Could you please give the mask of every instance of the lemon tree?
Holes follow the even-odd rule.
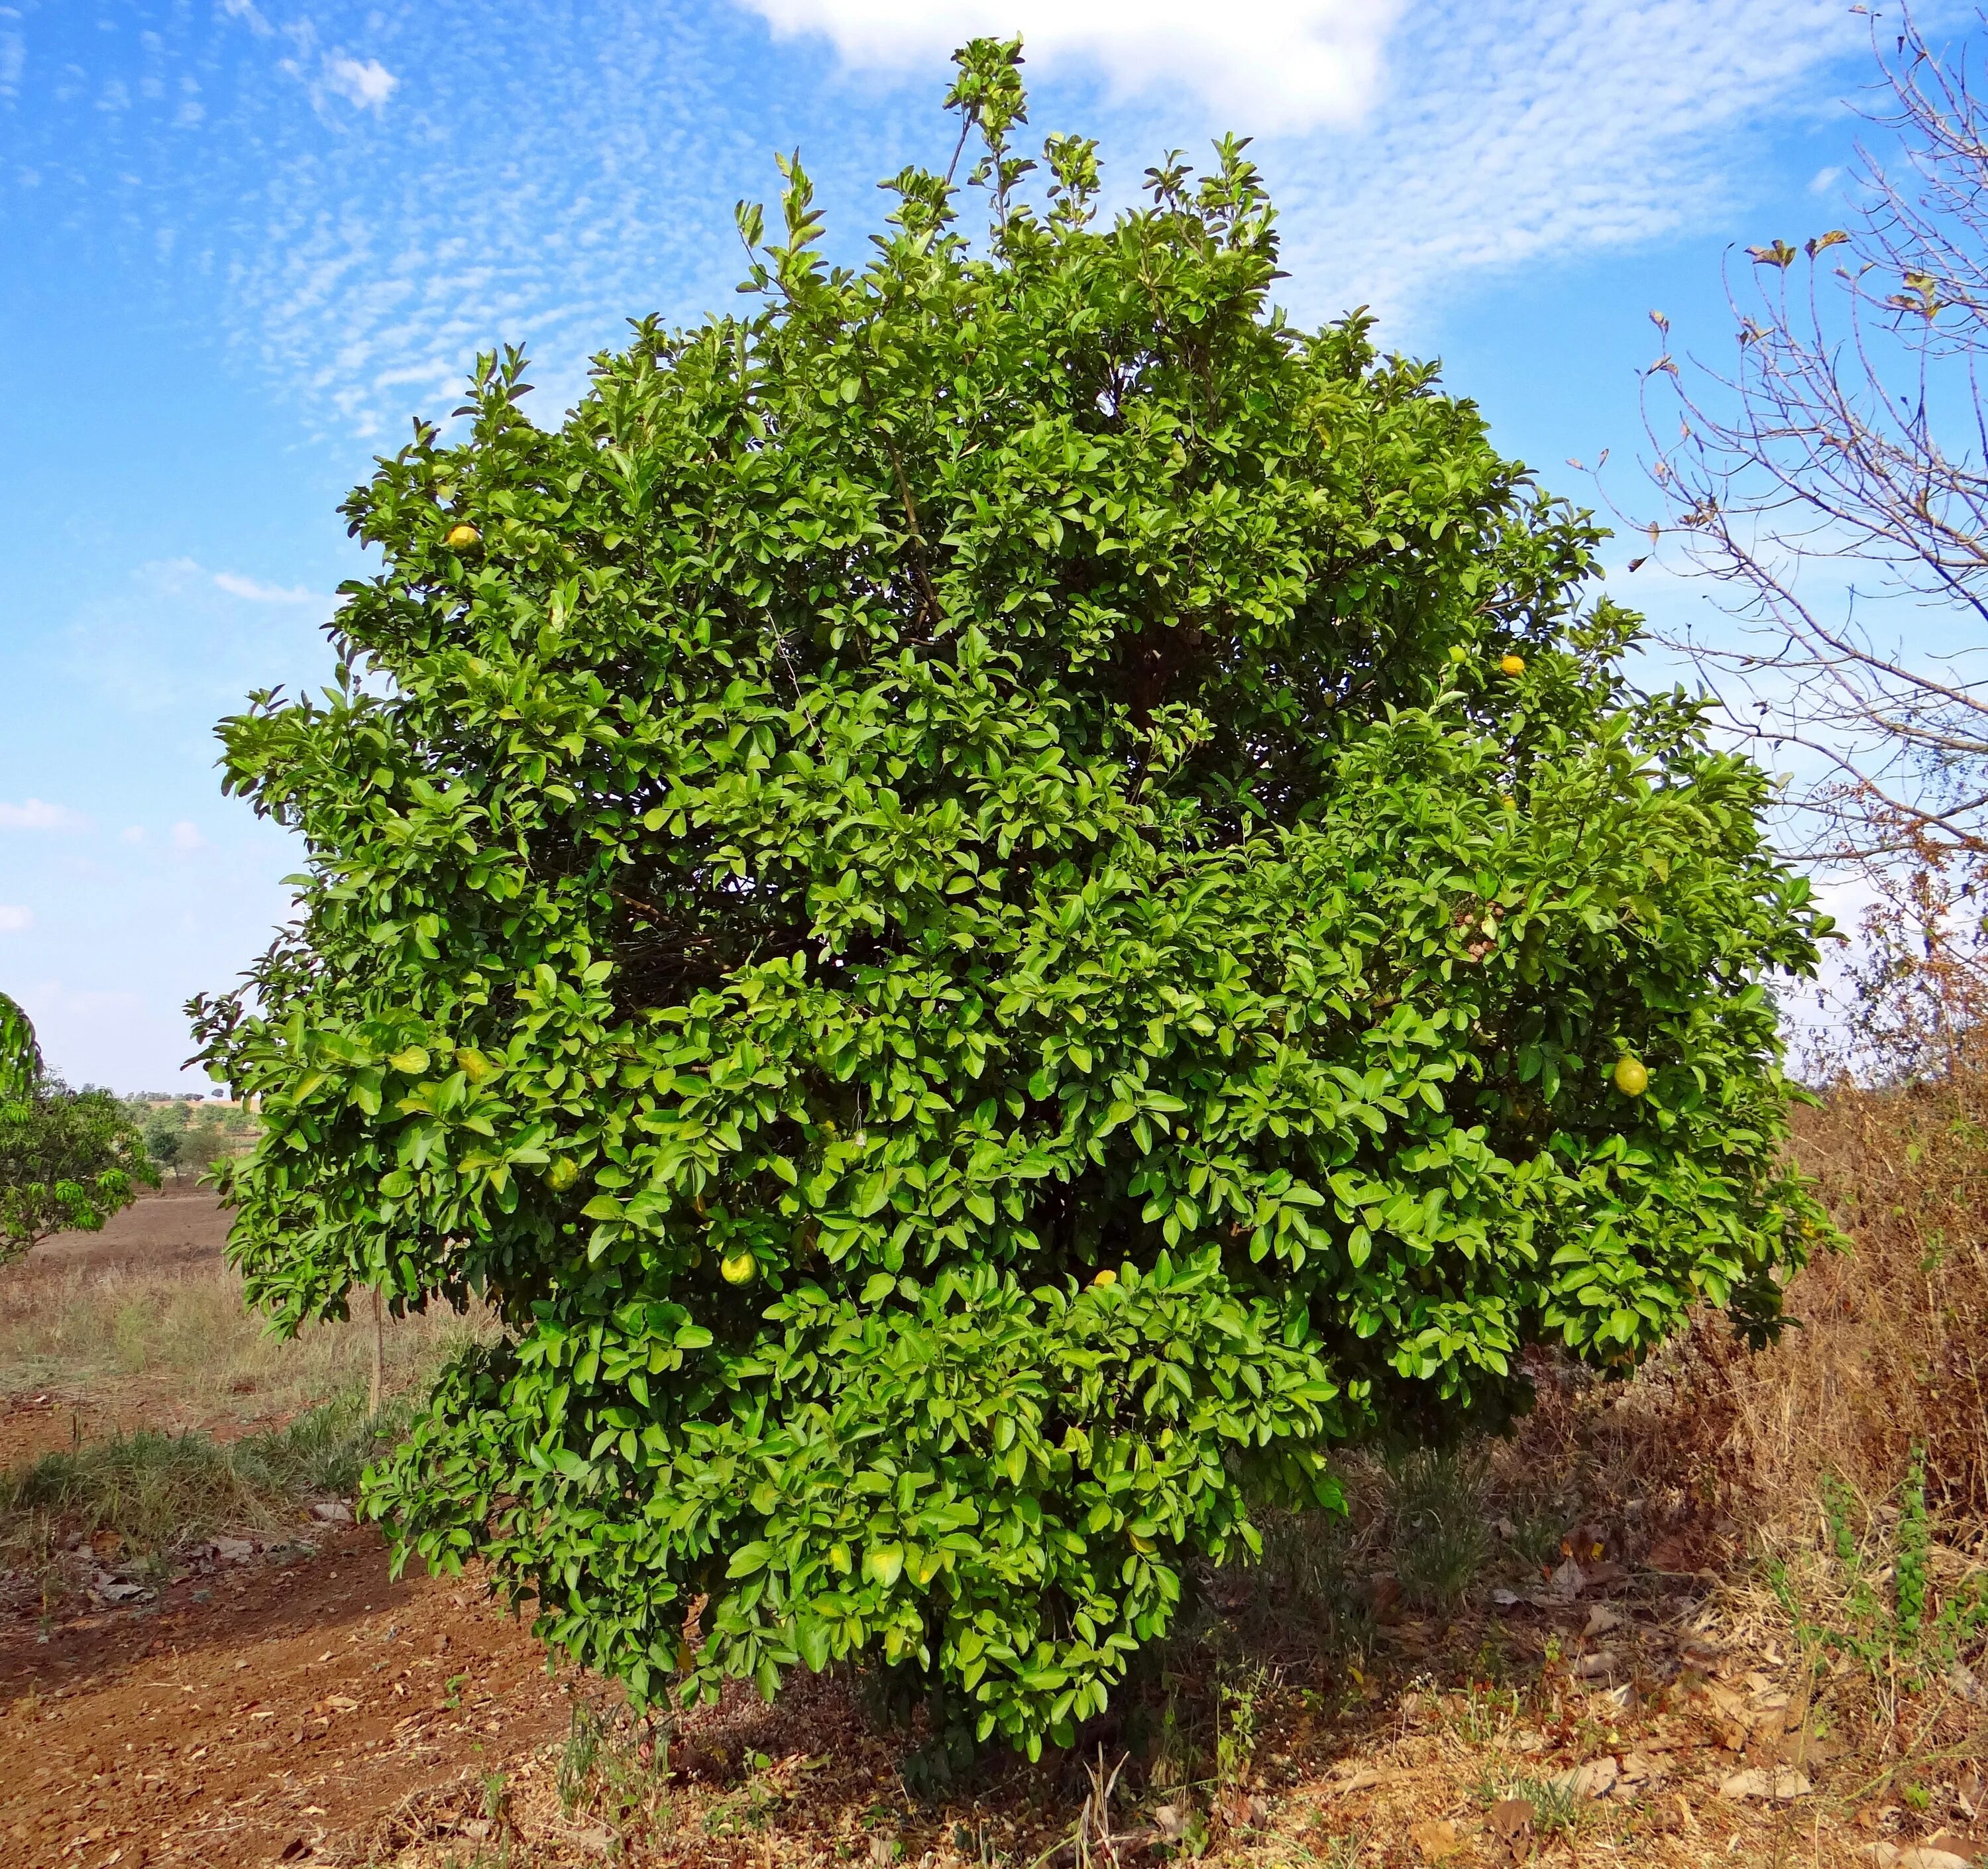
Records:
[[[1070,1739],[1211,1563],[1249,1552],[1265,1502],[1330,1507],[1334,1446],[1498,1424],[1526,1400],[1520,1353],[1538,1342],[1625,1371],[1705,1302],[1764,1336],[1813,1214],[1780,1163],[1786,1104],[1771,980],[1811,969],[1824,922],[1762,841],[1763,774],[1706,743],[1692,702],[1625,684],[1637,621],[1597,594],[1593,525],[1540,492],[1427,365],[1378,353],[1364,317],[1300,330],[1270,306],[1279,256],[1273,210],[1241,143],[1148,173],[1147,204],[1103,222],[1094,146],[1061,136],[1026,160],[1017,48],[976,41],[949,99],[980,149],[969,176],[905,171],[867,263],[833,267],[801,165],[786,162],[779,232],[744,208],[746,308],[681,331],[644,320],[557,426],[529,421],[519,354],[484,359],[456,435],[421,425],[345,508],[380,562],[336,614],[337,682],[320,699],[262,696],[224,726],[227,783],[301,838],[299,913],[242,991],[195,1003],[209,1066],[263,1110],[253,1154],[230,1166],[234,1260],[281,1325],[340,1314],[369,1286],[396,1308],[485,1295],[505,1335],[458,1358],[367,1496],[406,1553],[485,1562],[552,1640],[651,1697],[857,1660],[903,1671],[954,1728],[1034,1750]],[[956,218],[970,186],[989,209],[984,239]]]

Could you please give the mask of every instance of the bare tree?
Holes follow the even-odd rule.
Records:
[[[1804,791],[1812,854],[1880,866],[1959,860],[1971,872],[1988,849],[1988,444],[1978,372],[1988,350],[1988,108],[1970,88],[1966,47],[1936,52],[1909,15],[1894,36],[1874,40],[1881,73],[1866,121],[1878,135],[1859,144],[1850,224],[1806,241],[1750,248],[1745,289],[1728,288],[1737,328],[1736,358],[1723,371],[1660,357],[1646,378],[1645,418],[1655,452],[1652,468],[1690,558],[1729,588],[1739,637],[1688,644],[1734,723],[1751,734],[1807,749],[1825,776]],[[1929,626],[1953,640],[1929,645]]]
[[[1669,520],[1648,525],[1653,546],[1669,530],[1696,567],[1723,584],[1737,630],[1673,642],[1690,652],[1729,723],[1752,738],[1806,750],[1814,777],[1790,795],[1804,854],[1861,873],[1877,892],[1851,968],[1846,1045],[1824,1048],[1831,1065],[1905,1078],[1952,1071],[1988,1045],[1988,430],[1980,372],[1988,357],[1988,109],[1969,77],[1969,42],[1936,49],[1909,12],[1895,29],[1871,22],[1878,71],[1850,187],[1848,223],[1805,240],[1747,248],[1744,282],[1726,281],[1737,343],[1725,369],[1662,355],[1645,375],[1645,418]]]

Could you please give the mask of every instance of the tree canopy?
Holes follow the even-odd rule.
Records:
[[[107,1219],[136,1200],[140,1187],[158,1183],[140,1134],[123,1102],[109,1090],[86,1086],[76,1091],[39,1070],[24,1095],[0,1102],[0,1265],[22,1254],[43,1240],[64,1231],[99,1231]]]
[[[1528,1344],[1625,1371],[1703,1301],[1765,1335],[1814,1214],[1780,1160],[1786,1103],[1769,977],[1811,968],[1823,921],[1762,841],[1763,773],[1706,743],[1693,702],[1625,684],[1636,619],[1596,594],[1594,525],[1538,490],[1428,365],[1378,353],[1364,316],[1303,331],[1270,306],[1279,259],[1273,210],[1242,142],[1225,139],[1203,178],[1172,157],[1148,174],[1148,204],[1100,225],[1094,146],[1062,136],[1024,161],[1018,48],[976,41],[951,95],[991,211],[984,244],[962,236],[955,178],[908,168],[866,266],[829,266],[806,173],[788,160],[778,241],[742,208],[752,307],[679,331],[644,320],[556,428],[528,420],[521,355],[483,359],[456,436],[423,424],[344,509],[380,563],[336,613],[337,682],[318,699],[265,694],[224,726],[228,784],[303,838],[299,916],[240,992],[195,1003],[210,1068],[262,1104],[262,1135],[227,1178],[249,1292],[289,1327],[380,1289],[395,1308],[488,1295],[505,1335],[458,1358],[368,1497],[407,1549],[445,1565],[478,1553],[506,1588],[536,1593],[542,1633],[650,1696],[857,1657],[907,1670],[979,1737],[1064,1743],[1174,1612],[1199,1563],[1252,1549],[1264,1503],[1331,1504],[1335,1444],[1439,1438],[1522,1407]]]

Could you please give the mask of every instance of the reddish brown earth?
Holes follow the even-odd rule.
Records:
[[[426,1577],[389,1582],[382,1542],[371,1529],[347,1530],[326,1542],[313,1558],[285,1563],[281,1556],[169,1586],[154,1605],[93,1610],[63,1622],[43,1640],[32,1617],[0,1627],[0,1863],[9,1869],[101,1869],[367,1859],[379,1820],[411,1793],[502,1769],[566,1730],[568,1690],[547,1678],[542,1649],[466,1583]]]
[[[110,1217],[100,1232],[66,1234],[37,1246],[22,1263],[23,1270],[47,1268],[96,1269],[141,1265],[150,1271],[209,1264],[219,1260],[226,1237],[228,1218],[213,1192],[189,1185],[168,1185]]]
[[[350,1527],[298,1532],[310,1542],[230,1562],[198,1562],[150,1600],[103,1607],[79,1595],[59,1602],[46,1619],[32,1587],[0,1590],[0,1869],[96,1869],[356,1861],[393,1854],[381,1825],[408,1795],[505,1769],[567,1728],[566,1690],[547,1678],[543,1649],[469,1583],[414,1575],[393,1583],[379,1534]],[[148,1197],[111,1220],[100,1234],[71,1236],[40,1246],[12,1277],[67,1269],[197,1272],[219,1262],[227,1218],[211,1194],[188,1188]],[[240,1431],[142,1378],[106,1400],[55,1392],[0,1396],[0,1467],[117,1428],[141,1425]]]
[[[97,1234],[69,1234],[42,1243],[7,1272],[13,1281],[43,1279],[74,1272],[140,1271],[150,1275],[203,1271],[220,1265],[228,1217],[211,1190],[170,1184],[113,1216]],[[225,1439],[240,1431],[240,1422],[223,1414],[193,1408],[166,1383],[140,1378],[124,1383],[113,1396],[56,1387],[0,1394],[0,1468],[9,1468],[72,1444],[74,1441],[144,1426],[180,1431],[197,1427]]]

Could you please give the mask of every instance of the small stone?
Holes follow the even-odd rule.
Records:
[[[1969,1859],[1946,1849],[1925,1845],[1903,1849],[1895,1859],[1894,1869],[1973,1869]]]
[[[347,1525],[353,1523],[353,1515],[349,1505],[342,1501],[334,1499],[314,1502],[310,1508],[313,1518],[320,1523]]]
[[[1574,1672],[1578,1678],[1591,1679],[1612,1675],[1617,1666],[1618,1658],[1613,1651],[1601,1650],[1581,1657],[1575,1664]]]

